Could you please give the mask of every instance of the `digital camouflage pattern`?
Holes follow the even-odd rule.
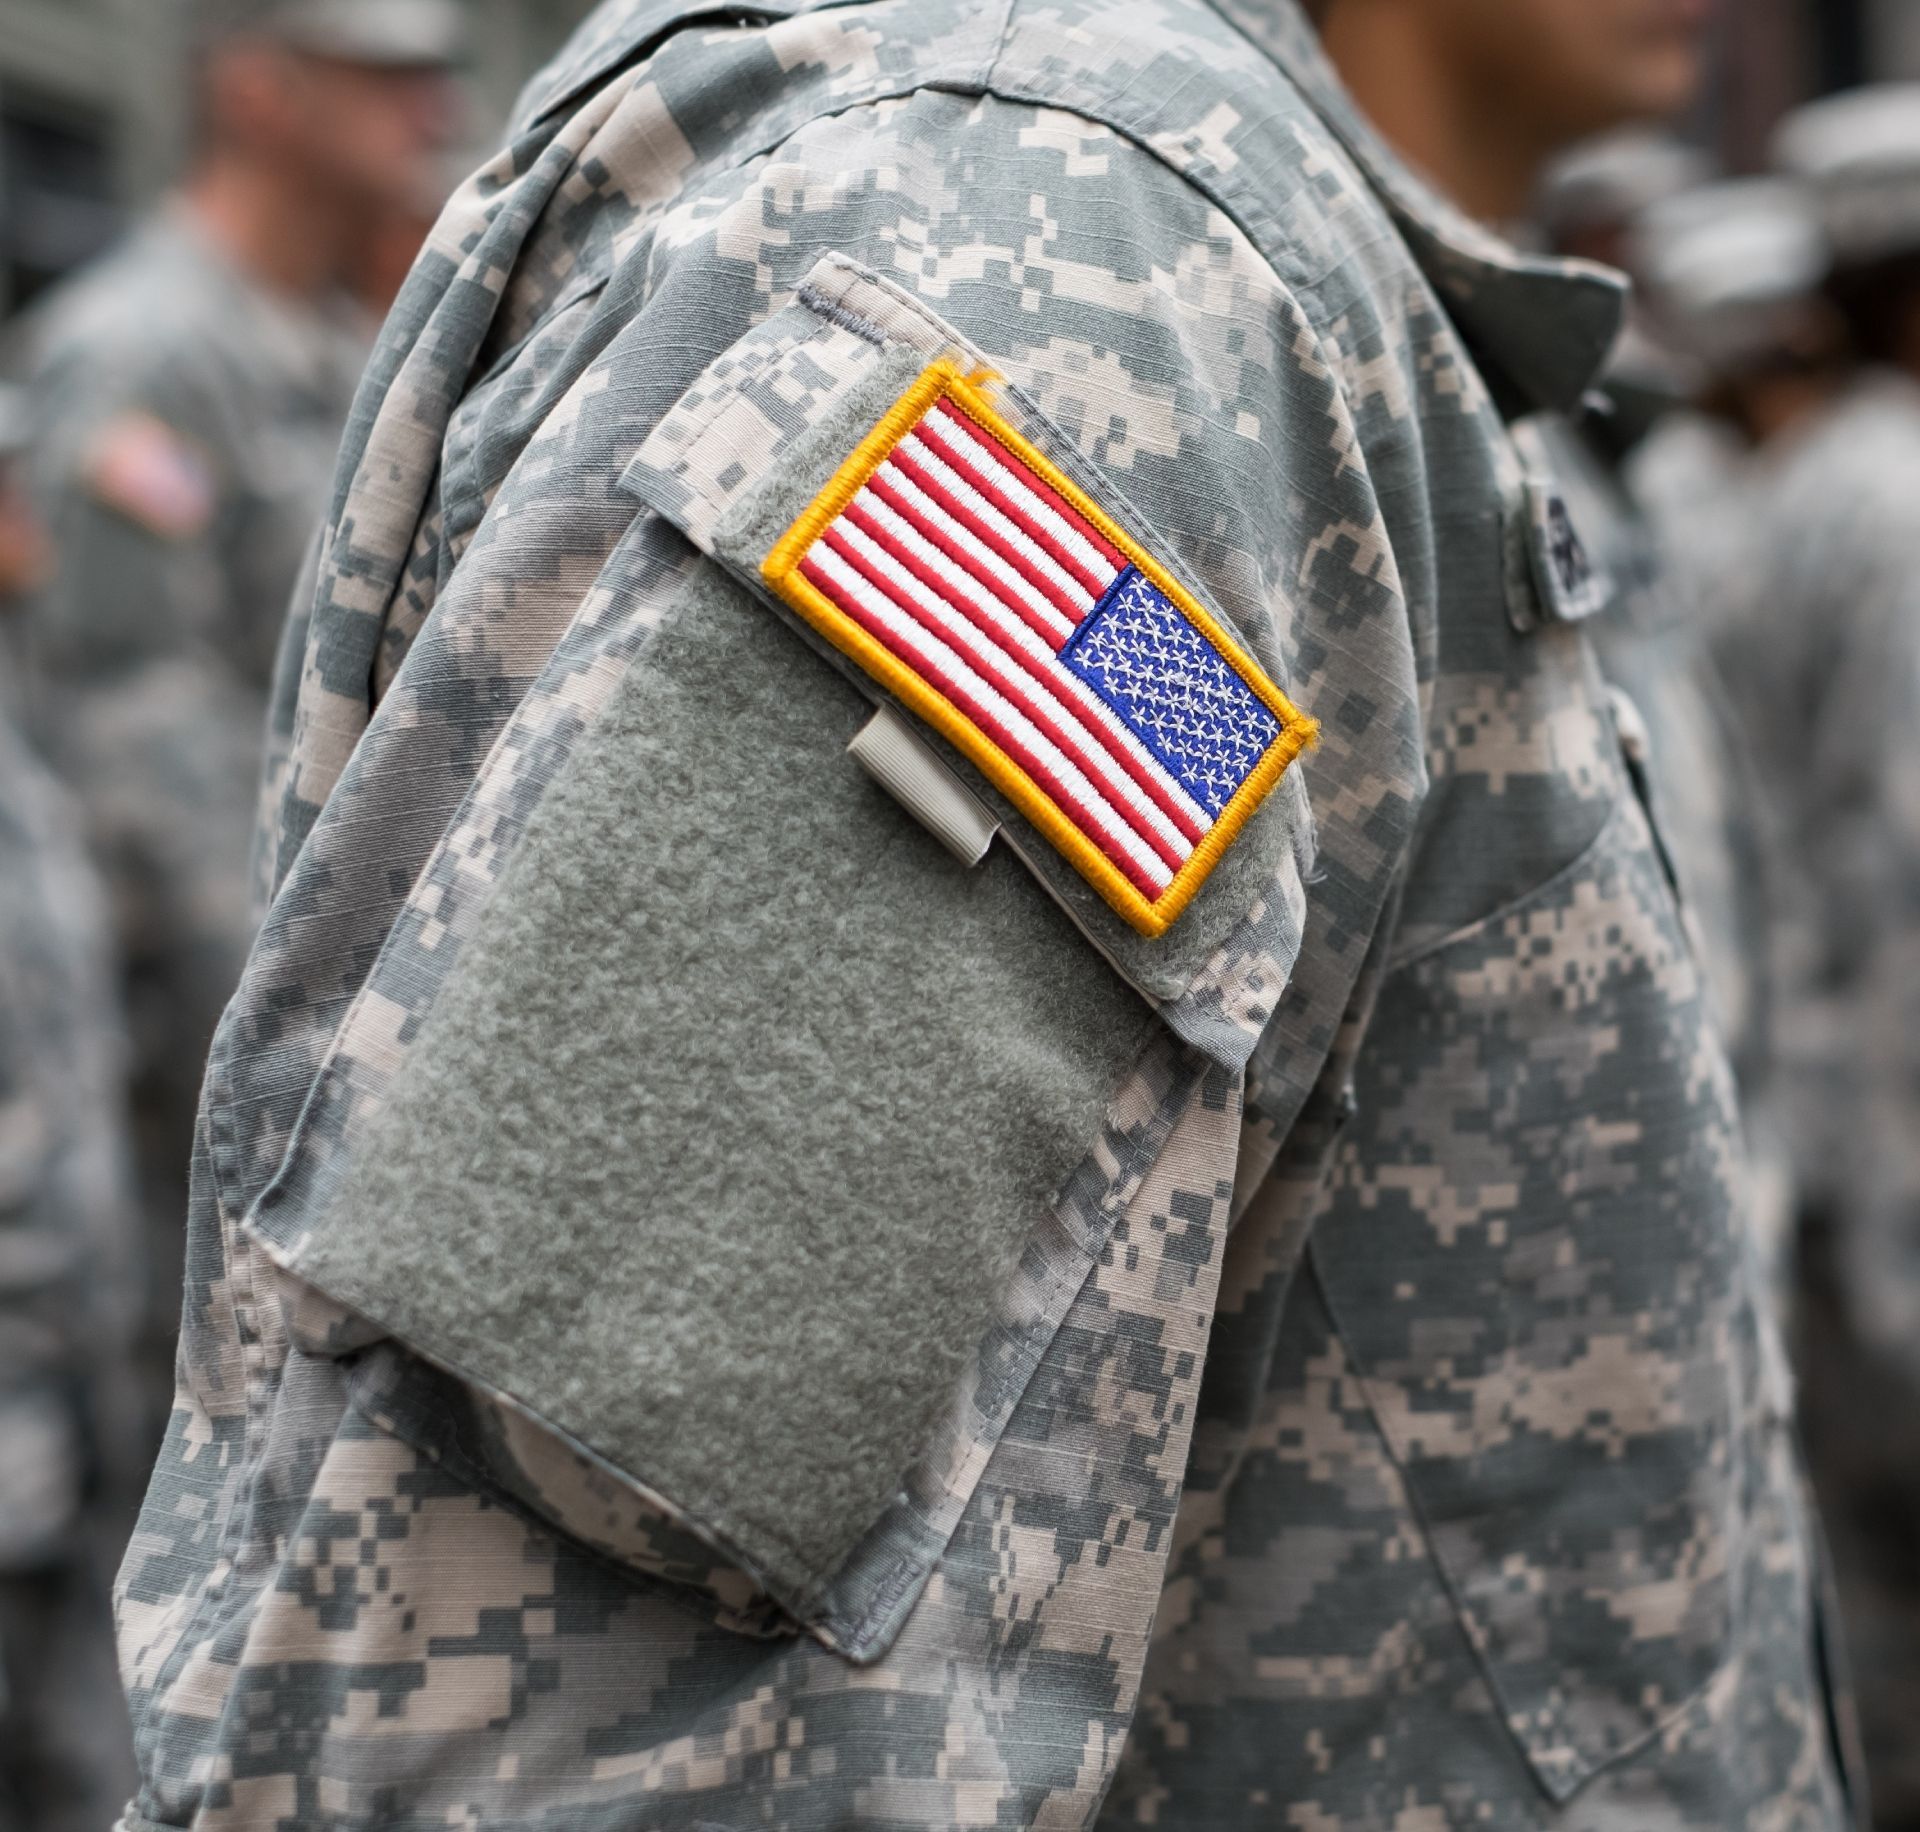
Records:
[[[169,1385],[182,1201],[205,1047],[239,976],[251,935],[245,835],[254,813],[271,668],[285,604],[318,519],[365,346],[346,321],[274,298],[237,271],[175,204],[35,306],[12,354],[28,385],[32,421],[29,479],[57,561],[50,582],[24,609],[34,732],[80,800],[110,892],[131,1039],[138,1174],[153,1240],[158,1316],[150,1333],[158,1415]]]
[[[121,1035],[112,996],[104,894],[83,852],[76,811],[23,740],[6,694],[0,692],[0,1473],[0,1826],[11,1832],[88,1832],[117,1811],[133,1773],[124,1710],[115,1676],[107,1589],[149,1443],[135,1433],[130,1354],[140,1272],[126,1150]]]
[[[1865,376],[1814,422],[1791,430],[1757,457],[1722,515],[1722,537],[1708,548],[1717,653],[1749,734],[1791,733],[1788,744],[1755,743],[1777,844],[1779,1026],[1801,1210],[1796,1342],[1810,1463],[1832,1534],[1878,1816],[1893,1826],[1920,1816],[1920,1756],[1912,1732],[1920,1701],[1920,1588],[1911,1559],[1920,1516],[1914,1421],[1920,1410],[1920,1154],[1912,1123],[1920,1084],[1920,708],[1920,575],[1913,566],[1911,501],[1920,477],[1920,386],[1891,374]]]
[[[524,101],[511,144],[452,203],[394,313],[353,416],[311,603],[283,650],[272,910],[214,1047],[199,1129],[180,1402],[119,1590],[122,1646],[144,1776],[129,1828],[1088,1826],[1823,1828],[1845,1825],[1786,1402],[1752,1259],[1733,1084],[1668,875],[1579,619],[1599,594],[1572,590],[1505,416],[1577,401],[1619,323],[1610,277],[1517,255],[1425,195],[1354,118],[1297,12],[1279,0],[1230,18],[1195,1],[882,3],[703,15],[671,4],[606,6]],[[1072,919],[1152,1000],[1162,1019],[1013,1275],[940,1429],[822,1599],[714,1551],[722,1534],[482,1376],[432,1368],[308,1281],[343,1186],[546,801],[611,703],[658,667],[677,617],[746,589],[714,570],[756,505],[859,391],[942,343],[997,370],[1019,427],[1134,517],[1324,732],[1275,805],[1291,836],[1203,951],[1176,924],[1158,955],[1067,896]],[[715,1124],[755,1125],[746,1081],[713,1091]]]
[[[1556,478],[1608,587],[1606,610],[1591,626],[1602,670],[1614,687],[1623,749],[1654,807],[1705,977],[1714,1017],[1726,1042],[1738,1085],[1751,1191],[1747,1210],[1779,1316],[1791,1313],[1793,1187],[1781,1082],[1771,955],[1775,868],[1764,796],[1745,731],[1730,701],[1713,653],[1715,615],[1708,594],[1718,583],[1701,576],[1700,555],[1686,544],[1717,501],[1710,489],[1696,502],[1692,477],[1679,475],[1682,439],[1657,426],[1651,437],[1669,448],[1654,459],[1636,445],[1623,468],[1601,439],[1617,429],[1611,414],[1539,421],[1515,428],[1524,455]],[[1650,487],[1673,492],[1650,517],[1636,493],[1644,472]],[[1680,551],[1663,552],[1669,533]],[[1683,460],[1696,476],[1699,459]]]

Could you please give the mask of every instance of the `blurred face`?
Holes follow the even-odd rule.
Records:
[[[434,188],[440,156],[453,143],[460,129],[460,90],[452,76],[437,70],[393,69],[300,53],[272,44],[242,41],[222,48],[210,61],[205,78],[207,119],[213,138],[251,160],[265,163],[304,187],[317,205],[339,214],[376,213],[399,207],[414,209]]]
[[[1629,122],[1668,118],[1688,106],[1698,82],[1714,0],[1416,0],[1432,9],[1428,24],[1431,41],[1444,46],[1458,73],[1472,81],[1492,107],[1528,117],[1543,144],[1566,144]]]
[[[453,143],[459,128],[458,88],[444,72],[386,69],[309,56],[288,58],[288,114],[282,125],[282,148],[309,181],[350,206],[372,211],[418,207],[418,200],[433,191],[440,157]]]

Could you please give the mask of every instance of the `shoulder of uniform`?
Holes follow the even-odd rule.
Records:
[[[35,468],[47,489],[71,491],[167,540],[191,539],[204,532],[215,512],[227,465],[226,359],[218,332],[188,302],[151,285],[147,264],[128,251],[110,256],[42,303],[28,347],[28,399],[37,437]]]
[[[721,22],[697,0],[624,0],[599,8],[560,57],[528,87],[516,115],[523,132],[570,109],[578,118],[606,113],[615,89],[641,88],[697,153],[688,171],[758,155],[831,115],[928,91],[986,97],[1081,116],[1132,144],[1109,157],[1145,157],[1166,166],[1259,228],[1256,241],[1287,244],[1292,205],[1340,161],[1332,140],[1290,72],[1204,0],[1167,0],[1117,35],[1102,0],[1023,0],[985,7],[976,0],[771,0]],[[755,97],[751,110],[738,106],[743,92]]]
[[[29,375],[93,393],[137,395],[161,383],[176,387],[202,369],[219,366],[223,323],[194,278],[129,247],[106,255],[36,303],[23,333]]]

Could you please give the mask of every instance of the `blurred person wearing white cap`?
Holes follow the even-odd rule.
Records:
[[[1630,271],[1632,226],[1650,209],[1669,198],[1697,189],[1711,179],[1713,167],[1708,155],[1665,128],[1633,125],[1583,143],[1548,166],[1534,212],[1544,235],[1556,253],[1595,260]]]
[[[1852,363],[1840,322],[1823,297],[1832,257],[1812,194],[1804,185],[1782,176],[1732,179],[1697,187],[1658,201],[1642,213],[1629,240],[1628,257],[1646,290],[1649,314],[1661,337],[1690,366],[1700,406],[1734,431],[1747,450],[1757,449],[1828,406],[1850,378]]]
[[[1814,198],[1832,257],[1831,297],[1846,316],[1860,361],[1881,370],[1920,378],[1920,84],[1889,84],[1844,93],[1804,107],[1781,126],[1774,144],[1774,160],[1779,169],[1806,185]]]
[[[1783,1322],[1794,1316],[1795,1157],[1788,1108],[1798,1095],[1783,1073],[1780,1001],[1773,938],[1785,866],[1776,855],[1767,798],[1757,785],[1753,738],[1726,691],[1716,644],[1726,621],[1723,601],[1752,564],[1747,485],[1757,446],[1830,399],[1845,374],[1837,328],[1817,295],[1826,271],[1826,247],[1804,193],[1778,180],[1740,178],[1696,185],[1648,202],[1631,223],[1619,252],[1638,282],[1646,343],[1663,354],[1673,391],[1665,410],[1624,455],[1620,477],[1660,584],[1602,632],[1605,663],[1648,712],[1656,750],[1669,753],[1670,825],[1720,831],[1719,847],[1683,836],[1678,850],[1695,872],[1695,902],[1740,1070],[1754,1177],[1755,1234]]]
[[[1666,523],[1672,560],[1695,589],[1770,818],[1776,1023],[1796,1207],[1791,1275],[1806,1440],[1831,1533],[1857,1667],[1879,1826],[1920,1825],[1920,1778],[1912,1729],[1920,1693],[1920,1588],[1904,1577],[1920,1525],[1920,1354],[1920,1265],[1909,1264],[1914,1154],[1916,941],[1920,939],[1920,753],[1920,556],[1913,510],[1920,493],[1920,384],[1908,340],[1920,318],[1920,118],[1913,91],[1872,90],[1830,99],[1791,116],[1777,139],[1777,175],[1707,188],[1649,211],[1637,241],[1663,323],[1704,373],[1701,404],[1734,435],[1737,454],[1720,491]]]
[[[280,615],[326,505],[336,451],[366,354],[369,322],[349,293],[371,237],[438,176],[459,112],[452,73],[464,23],[453,0],[196,0],[193,47],[194,139],[188,166],[168,196],[126,242],[38,302],[22,330],[18,355],[32,407],[31,481],[52,543],[51,575],[26,609],[27,661],[44,744],[81,799],[113,896],[133,1039],[140,1182],[154,1237],[155,1295],[149,1345],[156,1427],[169,1391],[184,1195],[201,1061],[216,1018],[238,978],[250,932],[247,848]]]
[[[1604,377],[1607,413],[1590,417],[1590,432],[1603,455],[1618,465],[1685,399],[1692,371],[1650,323],[1635,261],[1635,226],[1657,205],[1709,182],[1714,170],[1709,156],[1668,129],[1636,125],[1584,143],[1548,167],[1532,211],[1539,233],[1555,255],[1592,260],[1625,271],[1636,283],[1625,325]]]
[[[1741,216],[1749,187],[1709,182],[1710,163],[1702,152],[1659,130],[1637,129],[1584,146],[1551,169],[1536,206],[1541,232],[1557,254],[1586,256],[1624,269],[1637,283],[1627,325],[1603,377],[1578,413],[1523,422],[1514,435],[1532,467],[1555,477],[1611,591],[1590,626],[1601,667],[1616,691],[1623,735],[1656,803],[1688,904],[1713,1000],[1740,1085],[1750,1167],[1752,1233],[1777,1300],[1785,1295],[1793,1206],[1773,1030],[1766,830],[1744,743],[1714,665],[1694,560],[1704,544],[1702,531],[1731,493],[1742,459],[1738,437],[1689,403],[1709,377],[1699,349],[1663,311],[1671,237],[1650,234],[1646,225],[1680,218],[1721,226]],[[1717,285],[1729,275],[1724,257],[1708,269]]]
[[[1920,1244],[1920,88],[1883,86],[1827,98],[1787,119],[1774,147],[1781,181],[1799,187],[1823,243],[1819,272],[1775,260],[1770,290],[1757,260],[1742,305],[1726,235],[1697,237],[1691,284],[1714,304],[1699,320],[1720,342],[1721,397],[1754,444],[1739,519],[1715,545],[1720,657],[1778,826],[1782,1024],[1801,1205],[1797,1288],[1803,1411],[1810,1461],[1826,1515],[1857,1669],[1878,1827],[1920,1827]]]

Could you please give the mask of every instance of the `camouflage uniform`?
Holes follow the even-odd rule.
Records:
[[[180,1407],[121,1580],[121,1637],[145,1779],[130,1826],[1087,1826],[1820,1828],[1844,1825],[1782,1379],[1750,1259],[1732,1075],[1580,621],[1598,605],[1556,496],[1527,478],[1502,411],[1576,402],[1618,328],[1610,277],[1514,254],[1422,193],[1355,118],[1293,9],[894,2],[691,23],[693,7],[608,6],[524,99],[510,147],[453,202],[389,324],[349,433],[277,765],[276,900],[215,1044],[201,1119]],[[969,874],[841,755],[875,697],[745,583],[793,509],[929,360],[997,371],[1003,411],[1226,619],[1322,730],[1169,933],[1148,942],[1109,912],[957,749],[940,753],[1009,839]],[[955,1343],[908,1441],[871,1430]],[[950,1277],[962,1213],[1002,1245]],[[876,1200],[907,1162],[921,1180],[900,1210]]]
[[[1913,1122],[1920,1094],[1920,664],[1920,580],[1913,563],[1912,500],[1920,479],[1920,387],[1890,374],[1864,379],[1813,425],[1793,432],[1758,458],[1740,509],[1749,544],[1721,574],[1720,660],[1749,732],[1792,735],[1785,747],[1756,746],[1777,831],[1784,1072],[1801,1200],[1799,1351],[1810,1462],[1829,1516],[1850,1639],[1854,1648],[1880,1824],[1920,1824],[1920,1756],[1913,1730],[1920,1699],[1920,1596],[1911,1558],[1920,1514],[1920,1230],[1920,1152]]]
[[[56,546],[57,574],[28,610],[35,732],[80,798],[113,901],[132,1037],[139,1177],[154,1236],[156,1285],[169,1314],[153,1328],[155,1373],[162,1395],[171,1358],[171,1306],[180,1268],[179,1219],[203,1051],[242,967],[250,935],[246,835],[253,818],[268,679],[282,611],[318,518],[364,348],[356,329],[267,295],[216,252],[180,208],[166,208],[125,245],[42,302],[22,334],[37,426],[31,481]]]
[[[74,810],[21,739],[4,697],[0,697],[0,1827],[17,1832],[87,1832],[116,1810],[133,1773],[109,1630],[107,1576],[123,1538],[146,1441],[131,1434],[128,1355],[138,1274],[127,1171],[118,1030],[111,1003],[104,898],[81,850]]]
[[[1714,625],[1694,552],[1664,553],[1663,529],[1675,526],[1671,505],[1662,504],[1661,526],[1648,519],[1635,495],[1636,466],[1647,454],[1636,446],[1619,469],[1597,436],[1613,432],[1612,421],[1529,421],[1515,430],[1522,455],[1564,490],[1609,600],[1591,628],[1602,670],[1613,685],[1628,766],[1640,774],[1681,889],[1682,914],[1692,927],[1716,1021],[1726,1041],[1738,1082],[1750,1180],[1749,1213],[1769,1283],[1785,1316],[1790,1312],[1792,1179],[1779,1082],[1771,949],[1774,865],[1765,813],[1746,738],[1710,651]],[[1683,476],[1669,457],[1655,457],[1665,483],[1680,490],[1690,511],[1704,514],[1696,464]]]

